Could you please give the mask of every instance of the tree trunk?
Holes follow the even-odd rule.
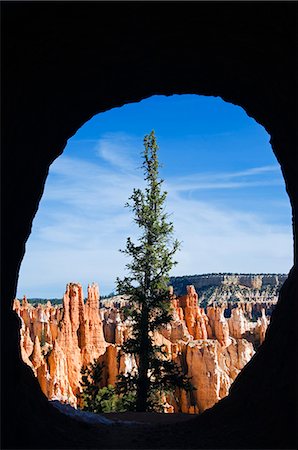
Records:
[[[148,327],[149,323],[148,316],[148,309],[144,304],[143,306],[141,324],[141,338],[140,342],[139,365],[139,370],[138,372],[139,376],[137,386],[137,391],[136,410],[139,412],[147,412],[147,405],[149,386],[148,370],[149,368],[149,342]]]

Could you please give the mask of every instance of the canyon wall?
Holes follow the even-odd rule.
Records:
[[[129,319],[124,318],[122,309],[129,301],[128,297],[117,297],[100,302],[99,290],[96,284],[89,285],[85,303],[81,284],[68,283],[61,306],[52,306],[50,302],[45,305],[32,306],[26,299],[14,301],[14,309],[21,319],[21,350],[22,358],[35,374],[45,395],[51,400],[57,400],[77,406],[80,392],[81,369],[95,360],[104,363],[102,385],[115,384],[120,373],[130,373],[135,365],[134,358],[121,352],[121,346],[129,336],[132,324]],[[195,390],[190,394],[177,390],[174,396],[167,396],[164,400],[164,412],[172,412],[201,413],[227,395],[230,387],[240,371],[252,357],[256,349],[264,340],[270,316],[276,302],[271,299],[267,300],[256,292],[250,302],[229,302],[222,298],[205,308],[201,307],[197,292],[193,285],[188,285],[186,294],[177,298],[172,291],[173,320],[153,336],[157,345],[164,345],[169,358],[174,360],[192,380]]]
[[[170,277],[170,283],[173,287],[176,295],[183,295],[188,284],[189,285],[194,285],[195,289],[198,291],[203,288],[211,286],[216,287],[223,285],[233,285],[244,286],[253,289],[259,289],[264,288],[267,286],[271,286],[279,289],[287,278],[287,274],[240,274],[221,273],[217,274],[208,274],[185,276]]]

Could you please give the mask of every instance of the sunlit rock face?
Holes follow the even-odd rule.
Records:
[[[25,297],[21,302],[16,299],[14,303],[14,309],[21,319],[21,354],[24,362],[30,366],[38,380],[44,394],[51,400],[57,400],[77,406],[80,393],[81,369],[95,360],[104,364],[102,379],[102,385],[115,384],[120,373],[132,373],[136,368],[135,357],[122,353],[121,346],[131,336],[132,324],[129,318],[125,319],[122,309],[129,301],[128,297],[114,297],[105,302],[100,300],[98,285],[94,284],[88,286],[85,302],[82,286],[76,283],[68,283],[61,306],[53,306],[48,301],[46,305],[32,306]],[[202,413],[228,394],[231,385],[241,370],[253,356],[257,347],[264,341],[270,315],[275,304],[274,300],[259,295],[260,280],[256,277],[251,282],[255,293],[249,301],[230,302],[226,297],[217,299],[216,303],[201,308],[198,295],[193,285],[187,285],[185,295],[176,298],[171,288],[172,321],[158,332],[153,333],[155,344],[163,346],[169,358],[175,361],[191,379],[195,389],[190,395],[177,389],[174,396],[164,396],[164,412]],[[239,277],[222,279],[226,287],[239,283]]]
[[[32,366],[44,393],[50,399],[57,399],[75,406],[77,402],[77,396],[80,392],[81,368],[92,362],[106,351],[107,344],[104,338],[102,321],[100,317],[99,304],[99,295],[98,286],[94,284],[88,287],[88,296],[85,305],[81,284],[69,283],[64,294],[62,307],[52,307],[49,301],[46,306],[39,305],[35,308],[26,301],[21,304],[17,299],[14,304],[14,309],[22,319],[21,340],[21,348],[23,359],[28,365]]]
[[[170,282],[173,286],[175,291],[179,296],[184,295],[185,290],[187,289],[187,285],[193,285],[197,291],[202,288],[211,286],[215,287],[226,286],[240,286],[251,288],[250,294],[255,297],[254,289],[260,290],[262,287],[269,286],[278,288],[283,284],[287,277],[285,274],[259,274],[255,275],[247,274],[206,274],[204,275],[199,275],[176,277],[171,277]],[[260,291],[258,295],[262,295]]]
[[[105,352],[107,345],[104,337],[103,324],[99,312],[99,290],[96,284],[88,285],[88,294],[86,303],[82,312],[82,318],[79,330],[80,341],[79,345],[81,349],[82,357],[82,364],[85,366],[95,359],[96,359]]]
[[[212,407],[215,403],[228,394],[230,386],[240,371],[251,358],[254,353],[253,345],[244,339],[237,340],[232,338],[228,346],[221,345],[218,340],[214,340],[196,341],[188,345],[186,349],[186,360],[188,368],[188,373],[192,378],[192,382],[197,389],[193,392],[195,400],[197,412],[201,412],[208,408]],[[190,412],[191,404],[186,402],[182,406],[182,412]]]

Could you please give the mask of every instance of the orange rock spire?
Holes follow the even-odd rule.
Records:
[[[121,347],[131,334],[132,328],[131,319],[124,320],[121,308],[129,300],[124,298],[110,299],[100,310],[100,300],[98,284],[88,285],[87,299],[85,305],[82,286],[77,283],[68,283],[63,299],[63,306],[39,305],[34,308],[24,297],[22,304],[16,299],[13,306],[22,323],[21,332],[21,352],[23,360],[31,367],[37,377],[43,392],[50,399],[57,399],[77,407],[77,397],[80,393],[81,369],[95,360],[105,363],[102,385],[116,383],[117,377],[121,372],[132,373],[137,365],[134,357],[121,352]],[[227,394],[232,382],[254,353],[253,343],[246,341],[247,334],[258,345],[263,342],[269,321],[266,315],[266,308],[270,311],[272,305],[259,301],[248,304],[241,301],[236,305],[229,302],[210,305],[205,310],[199,306],[199,300],[194,286],[187,286],[187,293],[178,299],[170,288],[173,318],[171,322],[154,334],[155,345],[164,346],[168,358],[174,360],[191,377],[196,390],[188,397],[183,390],[177,393],[180,403],[180,407],[170,395],[164,398],[165,412],[180,411],[190,413],[202,412]],[[261,315],[257,321],[249,319]]]

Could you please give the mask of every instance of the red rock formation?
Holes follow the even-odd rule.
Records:
[[[45,306],[39,305],[34,309],[24,297],[21,307],[19,300],[15,300],[14,305],[15,310],[22,320],[21,339],[21,347],[23,360],[34,369],[44,393],[51,399],[58,399],[69,402],[74,406],[76,405],[76,396],[80,391],[81,368],[92,362],[105,352],[107,344],[104,339],[102,323],[99,312],[99,295],[98,286],[94,284],[88,287],[88,296],[86,305],[84,305],[82,286],[71,282],[67,285],[63,300],[63,308],[53,307],[49,301]],[[30,337],[34,339],[34,345]]]
[[[22,319],[24,320],[25,326],[29,328],[30,331],[31,329],[31,323],[32,317],[31,319],[32,314],[32,310],[31,306],[28,302],[26,296],[24,296],[22,300],[21,313]]]
[[[112,344],[107,346],[106,351],[98,360],[102,364],[104,364],[103,370],[102,385],[105,386],[110,385],[115,385],[117,380],[117,376],[119,373],[119,367],[118,358],[117,358],[119,350],[116,345]]]
[[[211,306],[207,308],[207,315],[209,322],[210,328],[206,328],[209,330],[209,338],[210,336],[210,329],[212,333],[212,336],[219,341],[221,345],[226,346],[230,345],[231,341],[229,335],[229,326],[227,320],[224,316],[225,305],[220,306]]]
[[[36,373],[37,371],[37,378],[38,380],[43,393],[50,398],[48,386],[48,368],[46,363],[45,361],[37,368]]]
[[[67,367],[67,372],[68,380],[74,394],[79,393],[79,383],[81,379],[81,375],[80,373],[82,362],[81,351],[79,345],[80,331],[81,333],[80,322],[80,318],[83,317],[84,306],[82,286],[80,284],[70,283],[67,286],[63,299],[63,317],[59,325],[59,329],[57,339],[59,346],[66,357]]]
[[[17,314],[20,318],[21,314],[20,315],[21,308],[20,301],[17,299],[15,299],[13,303],[13,309]]]
[[[190,285],[191,286],[187,286],[187,295],[179,298],[179,305],[182,309],[187,328],[190,334],[196,339],[207,339],[208,337],[207,328],[208,320],[203,309],[199,308],[198,301],[198,296],[195,290],[194,286]],[[178,314],[180,320],[181,315]]]
[[[175,297],[175,296],[170,288],[171,301],[172,311],[172,320],[170,324],[168,324],[160,331],[162,335],[173,342],[180,339],[187,341],[192,340],[193,336],[189,332],[184,319],[184,311],[181,306],[181,302],[179,298]]]
[[[243,311],[241,307],[236,307],[238,308],[233,308],[231,312],[231,317],[228,322],[230,336],[240,339],[249,329],[249,325],[244,315]]]
[[[262,344],[265,338],[266,332],[269,324],[269,320],[267,318],[265,314],[265,310],[266,309],[262,308],[261,313],[261,317],[258,319],[256,328],[256,332],[259,339],[259,343]]]
[[[82,361],[83,367],[95,359],[104,353],[107,345],[104,337],[102,320],[101,320],[99,312],[99,292],[98,285],[94,284],[88,286],[88,297],[83,311],[81,311],[81,321],[79,329],[80,342],[79,343],[82,353]]]
[[[35,337],[33,352],[31,356],[31,361],[35,369],[37,369],[41,366],[44,361],[44,359],[41,350],[40,342],[38,336]]]
[[[22,342],[25,351],[28,357],[30,357],[33,351],[34,345],[30,337],[30,332],[28,327],[26,327],[23,336],[23,344]]]
[[[254,353],[252,344],[243,339],[238,341],[230,338],[230,345],[223,347],[218,340],[211,340],[195,343],[189,343],[186,349],[186,360],[188,367],[188,375],[192,377],[192,382],[196,389],[193,394],[197,408],[201,412],[211,407],[222,398],[226,396],[233,381],[244,366],[250,359]],[[192,412],[189,401],[185,401],[185,395],[182,407],[182,412]]]
[[[69,381],[68,372],[68,367],[67,358],[65,354],[60,347],[57,340],[54,343],[53,348],[49,355],[48,360],[49,372],[45,376],[49,375],[49,382],[47,386],[47,397],[52,400],[56,399],[62,402],[66,402],[75,407],[77,403],[77,399],[73,392]]]
[[[115,384],[119,373],[133,373],[137,366],[134,357],[123,353],[120,346],[131,336],[132,324],[130,319],[124,320],[121,312],[118,308],[127,304],[127,298],[119,298],[115,304],[110,299],[101,310],[98,286],[94,284],[88,286],[88,298],[84,305],[82,285],[71,283],[67,285],[63,300],[63,307],[54,307],[48,302],[46,306],[39,305],[35,308],[24,298],[21,305],[18,300],[14,300],[14,309],[22,320],[21,337],[21,351],[23,359],[33,370],[45,395],[50,399],[57,399],[76,407],[80,391],[81,369],[95,360],[104,363],[102,385]],[[244,338],[248,333],[256,345],[263,342],[269,321],[266,316],[266,310],[270,310],[271,306],[262,302],[238,302],[236,309],[234,304],[224,303],[207,307],[207,314],[198,304],[198,297],[193,286],[188,286],[186,295],[177,299],[172,292],[173,321],[158,332],[154,333],[155,345],[162,345],[166,351],[166,357],[173,360],[184,369],[197,389],[190,395],[177,389],[178,403],[170,395],[164,398],[164,412],[179,411],[193,413],[202,412],[227,394],[231,384],[238,374],[254,353],[253,345]],[[227,319],[224,315],[224,310],[231,310],[231,317]],[[263,311],[257,322],[249,319],[259,315]],[[234,279],[225,281],[231,283]]]
[[[260,289],[262,286],[262,276],[258,275],[257,275],[253,277],[252,278],[251,283],[251,287],[254,289]]]
[[[106,311],[104,315],[103,327],[105,340],[109,343],[114,343],[116,338],[115,339],[116,327],[115,319],[116,315],[114,309],[111,311]]]

